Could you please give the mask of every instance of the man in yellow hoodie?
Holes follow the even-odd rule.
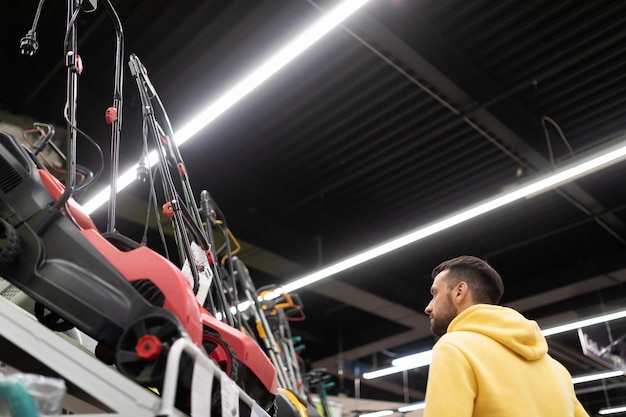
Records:
[[[424,417],[589,417],[576,397],[570,375],[566,368],[548,354],[548,345],[536,322],[529,320],[513,309],[496,305],[504,292],[501,276],[484,260],[470,256],[461,256],[442,263],[433,270],[431,291],[432,299],[424,311],[430,318],[431,331],[439,338],[433,349],[426,390]]]

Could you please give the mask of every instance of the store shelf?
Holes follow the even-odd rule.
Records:
[[[63,378],[69,390],[63,403],[64,412],[87,417],[111,416],[156,417],[183,416],[187,415],[174,407],[174,402],[181,354],[189,356],[194,362],[194,376],[191,393],[192,401],[192,414],[197,417],[210,415],[212,384],[219,377],[222,410],[228,410],[228,417],[240,417],[239,403],[249,407],[245,414],[254,417],[268,417],[267,413],[244,392],[202,351],[183,337],[172,344],[168,357],[163,390],[161,396],[129,379],[110,366],[103,363],[74,339],[63,334],[54,332],[42,325],[29,312],[0,296],[0,361],[15,371]]]
[[[244,414],[254,417],[268,417],[267,413],[246,393],[241,390],[207,355],[187,339],[182,338],[174,342],[169,351],[163,389],[160,396],[126,377],[111,366],[106,365],[94,356],[92,352],[70,335],[54,332],[41,324],[26,310],[5,298],[0,296],[0,362],[14,371],[64,378],[68,391],[62,404],[65,413],[87,417],[112,416],[155,417],[184,416],[188,415],[173,407],[177,386],[180,358],[182,354],[192,358],[194,368],[191,393],[193,417],[210,416],[212,384],[219,378],[222,410],[222,415],[237,417],[241,415],[238,405],[243,404],[248,408]]]
[[[29,314],[18,306],[0,297],[0,361],[23,373],[36,373],[64,378],[68,387],[68,396],[73,398],[67,402],[74,405],[75,410],[65,410],[78,416],[82,415],[81,410],[90,411],[83,415],[91,417],[120,415],[125,416],[147,417],[155,416],[161,406],[161,399],[158,395],[126,378],[115,369],[104,364],[72,340],[50,330],[39,323]],[[177,410],[171,409],[168,415],[185,415]]]

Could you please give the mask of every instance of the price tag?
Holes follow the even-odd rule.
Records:
[[[211,399],[213,379],[213,374],[210,369],[203,366],[198,362],[195,362],[192,378],[191,407],[191,414],[195,417],[205,416],[210,417],[211,413]]]

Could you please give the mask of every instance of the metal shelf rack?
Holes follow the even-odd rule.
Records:
[[[252,417],[267,417],[267,413],[259,406],[229,378],[220,369],[210,358],[188,340],[181,338],[172,345],[167,361],[164,387],[161,396],[129,379],[112,367],[105,364],[73,339],[52,331],[41,324],[26,310],[0,296],[0,361],[18,371],[63,378],[68,386],[68,392],[63,404],[64,410],[78,417],[130,416],[137,417],[168,417],[187,415],[174,407],[179,361],[182,354],[190,355],[194,362],[194,378],[192,386],[192,416],[197,417],[210,415],[211,386],[215,378],[220,378],[222,401],[222,410],[229,406],[228,415],[222,412],[222,416],[239,417],[239,401],[250,407]]]

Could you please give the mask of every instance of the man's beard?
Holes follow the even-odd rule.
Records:
[[[449,294],[447,297],[447,302],[444,309],[438,313],[433,319],[431,326],[431,332],[436,336],[440,337],[444,335],[447,331],[447,329],[451,321],[457,316],[457,312],[452,301],[452,298]]]

